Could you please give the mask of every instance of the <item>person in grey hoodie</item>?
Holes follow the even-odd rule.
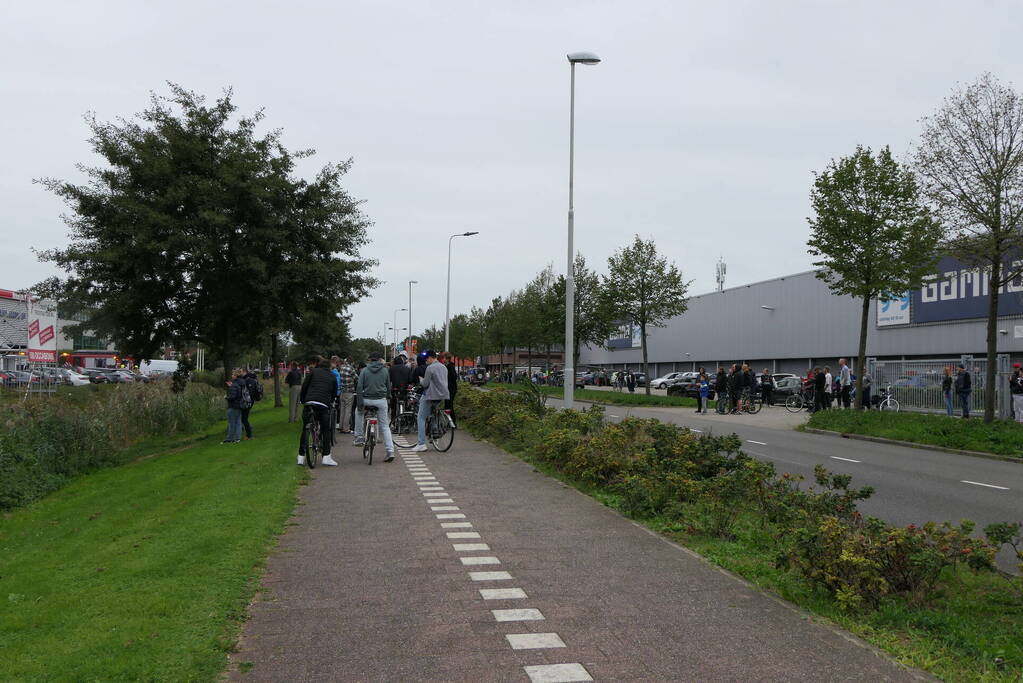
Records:
[[[355,439],[354,445],[364,444],[364,415],[366,407],[374,407],[378,409],[378,424],[382,433],[387,454],[383,462],[392,462],[394,458],[394,444],[389,426],[388,401],[391,391],[391,387],[388,370],[381,361],[381,354],[374,352],[369,355],[369,363],[359,374],[356,387]]]
[[[438,401],[445,401],[449,398],[448,383],[448,372],[446,367],[438,361],[436,352],[428,349],[425,353],[426,361],[426,368],[420,383],[423,393],[420,399],[418,414],[418,445],[412,450],[421,452],[427,450],[426,441],[426,422]]]

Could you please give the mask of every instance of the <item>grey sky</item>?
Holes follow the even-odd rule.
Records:
[[[451,312],[465,311],[521,285],[549,262],[564,271],[568,140],[568,51],[591,50],[603,57],[602,65],[577,68],[576,246],[601,270],[608,255],[637,233],[652,238],[694,281],[693,294],[713,289],[716,257],[725,256],[729,287],[808,269],[806,217],[812,172],[861,143],[906,154],[919,130],[918,118],[933,111],[954,86],[989,70],[1004,81],[1018,81],[1020,4],[1013,2],[511,2],[188,2],[16,3],[5,8],[0,55],[3,63],[0,192],[2,212],[0,288],[21,289],[53,273],[29,251],[60,245],[67,231],[59,219],[63,205],[30,180],[43,176],[77,178],[75,163],[93,163],[81,114],[92,109],[103,120],[142,110],[152,89],[164,93],[167,79],[213,97],[230,85],[243,112],[265,106],[268,126],[283,127],[288,147],[318,149],[301,171],[351,156],[356,162],[346,184],[375,222],[368,254],[380,259],[381,286],[352,310],[355,336],[375,336],[408,300],[408,280],[414,279],[414,331],[443,320],[447,236],[474,229],[481,235],[455,241]]]

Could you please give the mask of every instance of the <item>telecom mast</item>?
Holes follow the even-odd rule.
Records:
[[[717,291],[719,292],[723,291],[724,287],[726,270],[726,265],[720,256],[716,266],[716,273]]]

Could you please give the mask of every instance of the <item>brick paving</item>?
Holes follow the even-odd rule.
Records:
[[[393,463],[364,466],[360,450],[350,446],[334,449],[341,467],[316,469],[312,483],[303,489],[294,520],[270,559],[261,596],[251,607],[230,678],[239,681],[778,681],[894,681],[927,680],[921,673],[905,670],[847,633],[813,622],[802,613],[749,586],[498,449],[459,432],[450,453],[403,454]]]

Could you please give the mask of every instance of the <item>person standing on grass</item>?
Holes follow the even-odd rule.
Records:
[[[226,399],[228,407],[227,411],[228,429],[226,438],[221,442],[225,444],[239,442],[242,437],[241,411],[246,401],[251,408],[251,399],[248,395],[247,384],[243,376],[243,370],[235,368],[232,372],[232,380],[226,383],[228,388]]]
[[[298,417],[298,409],[302,380],[302,372],[300,371],[296,362],[292,361],[290,364],[290,369],[284,381],[289,388],[289,423],[297,422]]]
[[[629,392],[634,394],[636,386],[636,378],[634,374],[630,371],[626,375],[626,384]]]
[[[253,438],[253,431],[249,419],[249,414],[254,403],[262,398],[262,386],[259,381],[255,372],[250,370],[243,375],[249,395],[248,406],[242,404],[240,418],[241,424],[244,430],[244,439],[249,440]]]
[[[942,390],[945,401],[946,413],[948,417],[953,417],[954,413],[954,407],[953,390],[954,380],[951,366],[944,367],[944,376],[942,382]]]
[[[871,392],[872,379],[868,373],[864,372],[862,379],[862,390],[863,392],[862,409],[867,410],[871,409],[871,403],[872,399]]]
[[[824,405],[825,409],[829,409],[832,407],[834,384],[834,379],[829,366],[825,366],[824,371],[824,389],[825,393],[824,398]]]
[[[1014,366],[1014,370],[1010,380],[1010,390],[1012,402],[1013,417],[1017,423],[1023,423],[1023,370],[1017,362]]]
[[[826,378],[821,368],[815,367],[813,371],[814,403],[814,413],[824,409],[826,396],[825,391]]]
[[[851,404],[850,392],[852,387],[851,376],[851,372],[849,367],[845,358],[839,359],[840,369],[839,379],[840,393],[839,397],[843,408],[849,409]]]
[[[962,408],[962,417],[965,419],[969,418],[970,406],[970,398],[972,390],[972,385],[971,376],[964,364],[960,363],[955,381],[955,389],[960,401]]]

